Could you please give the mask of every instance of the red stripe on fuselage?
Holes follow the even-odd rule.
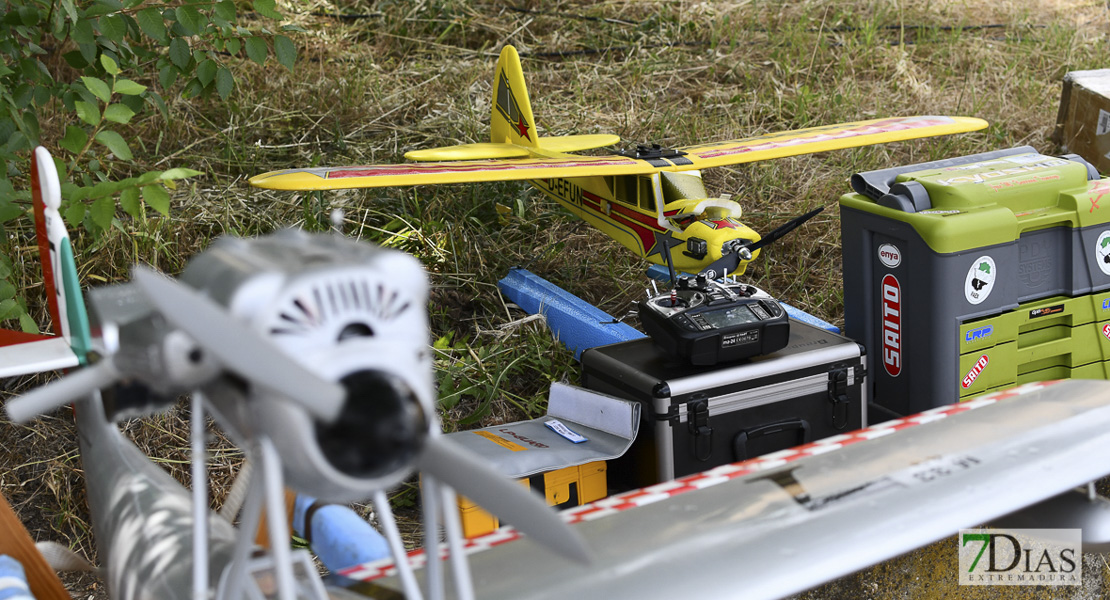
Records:
[[[651,250],[655,242],[655,231],[664,231],[658,224],[656,220],[646,215],[617,202],[610,202],[610,214],[606,215],[599,209],[604,199],[583,189],[582,194],[583,198],[597,203],[596,208],[583,203],[582,208],[590,209],[597,213],[600,217],[629,227],[637,237],[645,254]]]

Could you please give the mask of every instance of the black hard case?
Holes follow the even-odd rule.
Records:
[[[701,366],[688,365],[662,352],[647,338],[588,349],[582,355],[582,385],[589,389],[643,403],[641,430],[630,451],[612,463],[609,473],[612,488],[629,489],[664,481],[853,430],[866,426],[864,347],[847,338],[807,324],[791,320],[789,345],[777,352],[728,364]]]

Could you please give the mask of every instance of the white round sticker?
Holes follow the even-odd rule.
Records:
[[[1110,275],[1110,230],[1102,232],[1098,238],[1094,249],[1096,261],[1101,271],[1106,275]]]
[[[889,268],[894,268],[900,265],[902,258],[900,250],[892,244],[888,243],[884,243],[878,247],[878,257],[881,262]]]
[[[997,276],[995,263],[991,257],[985,255],[976,259],[969,268],[965,282],[965,299],[972,304],[978,304],[982,302],[990,295]]]

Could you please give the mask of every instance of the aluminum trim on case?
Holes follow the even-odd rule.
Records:
[[[659,482],[669,481],[675,479],[674,458],[674,441],[670,431],[671,425],[670,421],[656,421],[654,428],[655,440],[657,444],[657,473]]]
[[[685,394],[734,384],[738,381],[751,380],[778,375],[785,372],[791,372],[809,367],[847,360],[858,360],[860,356],[858,346],[854,344],[842,344],[833,346],[826,346],[823,350],[783,356],[770,355],[774,359],[757,361],[730,368],[725,368],[706,373],[668,381],[672,398],[681,396]],[[742,373],[743,377],[738,377],[736,373]]]
[[[709,417],[787,400],[825,389],[828,385],[829,377],[828,373],[824,373],[718,396],[709,399]],[[687,409],[685,403],[678,408],[678,420],[681,424],[687,421]],[[849,388],[855,384],[854,369],[848,369],[848,383]]]

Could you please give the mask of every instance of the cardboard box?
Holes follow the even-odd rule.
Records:
[[[1052,136],[1052,141],[1062,146],[1066,152],[1078,154],[1096,167],[1100,173],[1110,173],[1110,69],[1069,72],[1064,78],[1061,100],[1055,129]]]

